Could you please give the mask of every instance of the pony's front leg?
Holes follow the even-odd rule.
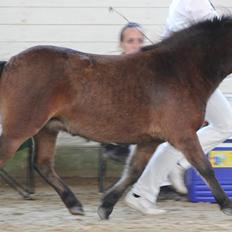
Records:
[[[212,192],[215,198],[221,209],[224,213],[228,215],[232,215],[232,203],[221,187],[217,180],[215,176],[214,171],[209,161],[206,156],[205,156],[198,139],[197,135],[194,132],[190,135],[183,136],[180,138],[176,138],[172,143],[176,148],[183,152],[183,153],[187,159],[197,170],[200,174],[205,180],[211,189]]]
[[[112,211],[114,206],[125,191],[127,188],[137,181],[137,180],[142,173],[148,161],[160,143],[154,142],[153,143],[143,144],[141,144],[137,145],[137,148],[134,153],[128,158],[127,163],[124,169],[122,177],[119,180],[115,185],[109,189],[103,197],[102,202],[98,209],[98,215],[99,215],[101,219],[108,219]]]

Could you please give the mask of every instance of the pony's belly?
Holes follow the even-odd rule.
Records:
[[[80,123],[71,125],[70,126],[68,130],[65,130],[69,133],[73,135],[78,135],[95,141],[109,143],[118,143],[133,144],[137,144],[143,142],[148,142],[153,140],[152,136],[148,133],[149,132],[139,130],[135,127],[126,127],[114,126],[107,124],[104,126],[97,124],[89,124],[84,126],[84,125]]]
[[[66,131],[74,135],[79,135],[88,139],[102,142],[117,143],[131,143],[129,144],[144,142],[153,140],[153,136],[154,134],[151,129],[151,118],[148,111],[142,107],[140,110],[135,110],[129,111],[125,113],[114,108],[108,109],[101,108],[100,110],[89,106],[85,106],[88,110],[83,110],[79,107],[75,107],[75,110],[71,110],[68,112],[62,112],[63,118],[65,118],[65,123]]]

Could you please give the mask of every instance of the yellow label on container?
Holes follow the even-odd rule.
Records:
[[[224,150],[220,151],[213,151],[209,152],[209,159],[213,167],[218,168],[231,168],[232,166],[232,151],[227,151]]]

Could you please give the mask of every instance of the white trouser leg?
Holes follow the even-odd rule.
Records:
[[[161,186],[163,182],[167,177],[169,173],[173,168],[176,164],[178,160],[182,159],[182,154],[179,152],[173,147],[168,143],[167,142],[160,145],[155,153],[151,158],[142,174],[134,186],[132,191],[136,194],[141,196],[147,199],[152,202],[155,202],[159,193],[160,186]],[[174,154],[169,154],[172,153]]]
[[[177,162],[184,158],[183,157],[182,153],[177,150],[172,146],[168,143],[162,143],[158,148],[151,158],[143,173],[137,182],[133,187],[133,192],[153,202],[156,201],[160,186],[165,179],[175,166]],[[220,143],[232,135],[232,109],[229,103],[222,94],[220,90],[216,90],[212,95],[209,100],[206,109],[206,119],[209,123],[209,125],[201,129],[197,132],[200,142],[205,153],[209,152],[211,150]]]

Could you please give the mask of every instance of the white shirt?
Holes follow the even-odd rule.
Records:
[[[216,11],[212,5],[209,0],[173,0],[169,8],[169,14],[167,19],[165,31],[164,35],[165,37],[171,34],[171,33],[187,27],[194,23],[207,19],[211,19],[215,17],[219,17],[218,13]]]

